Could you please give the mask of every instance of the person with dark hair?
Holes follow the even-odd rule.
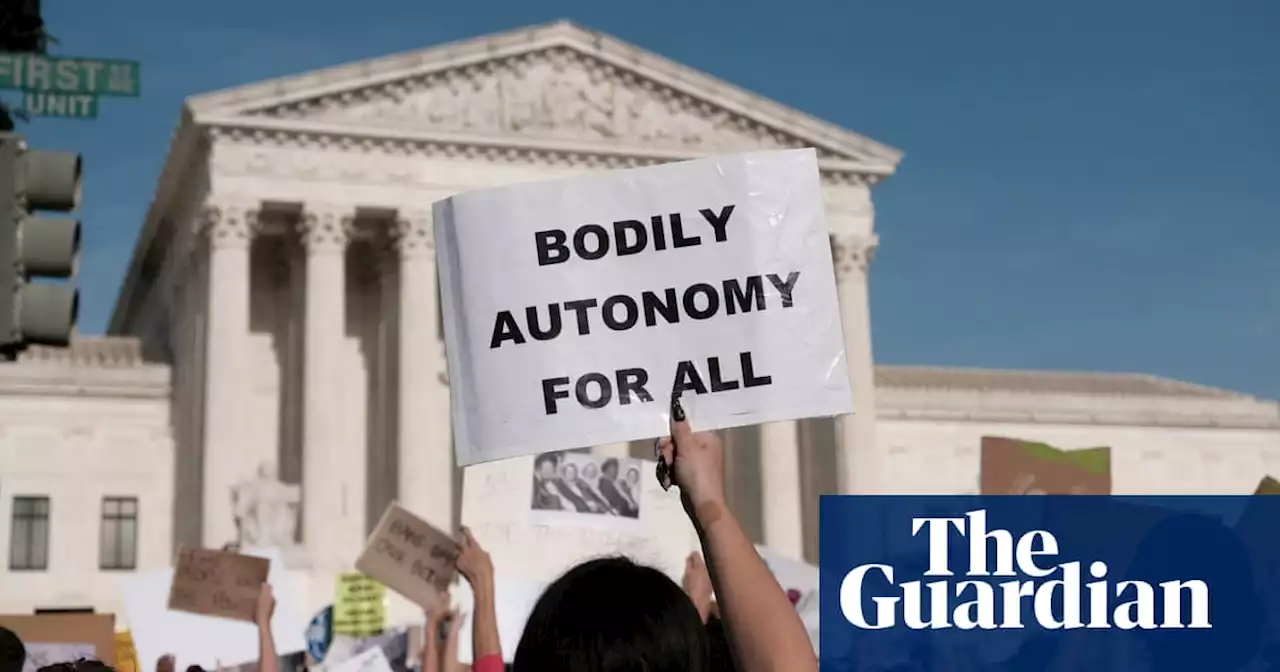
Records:
[[[514,657],[513,672],[632,672],[709,672],[712,668],[709,634],[697,608],[680,586],[656,569],[639,565],[626,558],[613,557],[590,560],[569,570],[547,588],[532,610]],[[714,433],[692,431],[676,395],[671,404],[671,436],[658,441],[659,477],[663,487],[677,486],[684,507],[698,534],[734,659],[742,672],[817,672],[817,661],[802,621],[725,502],[723,477],[724,446]]]
[[[0,626],[0,672],[22,672],[25,663],[26,655],[25,646],[15,632]]]
[[[69,662],[57,663],[44,666],[38,669],[38,672],[115,672],[115,668],[100,661],[92,659],[86,659],[82,658],[73,662]]]
[[[534,470],[531,507],[536,510],[561,510],[565,508],[561,499],[554,491],[554,483],[557,476],[559,457],[557,453],[544,453],[537,456],[534,461]]]
[[[583,494],[593,512],[613,514],[612,507],[596,490],[599,479],[599,470],[594,462],[588,461],[583,465],[580,478],[576,482],[577,490]]]
[[[550,585],[536,603],[514,656],[513,669],[517,672],[549,671],[574,672],[593,670],[648,670],[654,672],[708,672],[708,642],[698,611],[674,582],[658,570],[637,564],[625,557],[605,557],[579,564]]]
[[[598,489],[601,495],[618,515],[635,519],[638,515],[638,511],[627,498],[623,496],[619,489],[617,482],[619,467],[617,458],[608,458],[602,464],[601,469],[602,473],[598,480]]]
[[[618,490],[628,501],[632,509],[638,513],[640,506],[639,502],[640,496],[640,473],[638,468],[632,467],[627,470],[624,479],[617,481]]]
[[[594,512],[585,495],[578,491],[577,483],[579,480],[577,466],[570,462],[565,462],[560,468],[560,476],[555,482],[558,493],[571,504],[578,513],[590,513]]]

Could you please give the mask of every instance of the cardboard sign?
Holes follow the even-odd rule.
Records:
[[[221,551],[180,547],[169,596],[168,609],[250,622],[256,621],[256,601],[262,585],[267,579],[271,564],[267,559]]]
[[[1041,443],[998,437],[983,437],[981,445],[980,490],[982,495],[1111,495],[1110,448],[1105,447],[1066,451]]]
[[[168,607],[175,571],[172,567],[121,575],[119,585],[138,660],[150,666],[164,654],[173,654],[182,666],[198,665],[211,672],[220,666],[225,670],[258,660],[259,635],[256,623],[180,611],[172,611]],[[265,559],[269,564],[268,582],[272,587],[276,606],[270,622],[278,656],[291,656],[306,649],[306,624],[300,602],[294,599],[293,583],[277,549],[245,549],[243,553]]]
[[[425,609],[431,607],[452,581],[455,575],[459,545],[450,536],[427,523],[393,502],[387,509],[355,564],[358,570],[384,584]]]
[[[70,662],[87,654],[113,667],[116,661],[115,616],[108,614],[78,613],[50,613],[33,615],[0,615],[0,626],[11,630],[22,640],[28,651],[28,662],[46,664],[53,662]]]
[[[434,222],[458,464],[463,465],[572,447],[647,439],[667,433],[667,412],[673,391],[681,392],[700,429],[708,430],[852,412],[852,403],[829,237],[815,151],[787,150],[728,156],[465,193],[434,204]]]
[[[386,595],[385,586],[374,579],[362,573],[355,572],[338,574],[332,616],[332,630],[334,634],[355,637],[369,637],[380,633],[385,629],[386,619],[385,599]]]

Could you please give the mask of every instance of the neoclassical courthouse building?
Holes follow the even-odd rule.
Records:
[[[815,147],[819,155],[856,411],[851,417],[739,429],[729,433],[731,498],[754,536],[781,552],[816,560],[817,495],[835,492],[954,493],[976,491],[980,436],[994,434],[1044,440],[1064,447],[1112,445],[1115,489],[1124,493],[1249,493],[1263,473],[1280,474],[1280,404],[1245,395],[1146,375],[1035,372],[874,365],[867,280],[876,244],[872,191],[899,163],[900,152],[597,32],[560,22],[196,96],[183,107],[105,337],[83,338],[67,350],[31,349],[20,362],[0,368],[0,542],[0,613],[23,613],[35,607],[86,606],[120,612],[119,577],[126,572],[167,566],[178,543],[220,547],[243,534],[233,510],[232,489],[245,482],[302,493],[297,528],[260,523],[299,542],[287,561],[304,579],[305,609],[319,608],[333,592],[332,572],[348,569],[385,504],[394,498],[443,528],[459,524],[461,477],[451,451],[449,398],[430,222],[430,204],[459,191],[762,148]],[[638,445],[595,447],[606,452],[649,451]]]

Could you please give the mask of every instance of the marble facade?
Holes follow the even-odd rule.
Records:
[[[59,491],[61,479],[116,473],[119,479],[80,492],[80,515],[53,501],[51,566],[44,574],[0,570],[0,611],[83,604],[119,608],[109,575],[72,558],[74,538],[96,540],[92,497],[132,487],[141,499],[139,567],[165,566],[178,543],[218,547],[245,538],[245,517],[232,501],[265,467],[300,494],[293,528],[273,523],[255,533],[294,536],[288,558],[312,609],[332,595],[332,573],[348,569],[386,504],[394,499],[444,529],[459,525],[461,471],[454,464],[429,204],[459,191],[752,149],[814,146],[819,152],[856,413],[836,420],[779,423],[728,432],[730,497],[754,536],[788,556],[815,558],[819,493],[964,492],[976,488],[978,439],[984,434],[1011,435],[1069,445],[1114,445],[1117,490],[1134,493],[1247,492],[1265,471],[1280,475],[1280,404],[1224,391],[1145,376],[994,371],[874,365],[867,278],[877,244],[872,188],[895,171],[901,153],[604,35],[562,22],[193,97],[184,108],[105,339],[84,339],[66,352],[35,349],[0,378],[0,391],[19,409],[45,399],[40,415],[17,417],[0,435],[0,520],[9,520],[10,494]],[[65,436],[88,413],[100,433],[133,432],[128,439],[96,439],[93,462],[59,462],[75,442]],[[10,427],[27,427],[56,449],[37,452]],[[644,453],[645,445],[595,447],[610,454]]]

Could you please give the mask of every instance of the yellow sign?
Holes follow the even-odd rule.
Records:
[[[116,650],[116,662],[115,669],[119,672],[140,672],[133,640],[130,631],[115,632]]]
[[[356,637],[366,637],[381,634],[385,630],[386,616],[385,606],[386,587],[372,578],[362,573],[355,572],[340,574],[337,578],[335,599],[333,605],[332,633]]]

